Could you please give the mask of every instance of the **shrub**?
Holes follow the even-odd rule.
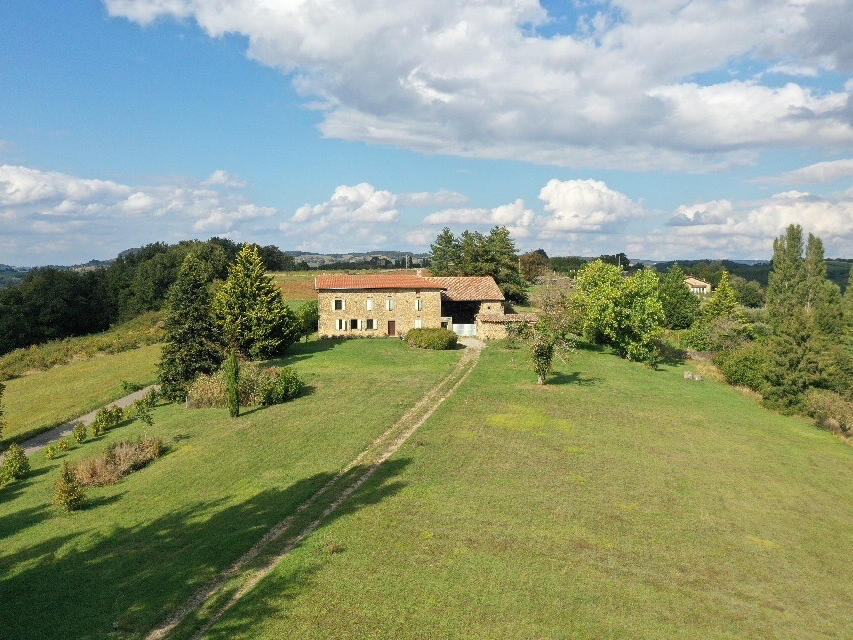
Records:
[[[123,392],[127,395],[143,389],[144,385],[137,383],[122,380],[121,385]]]
[[[130,412],[133,418],[139,420],[148,426],[152,426],[154,421],[151,411],[156,404],[159,395],[157,391],[152,389],[142,398],[138,400],[131,405]]]
[[[114,484],[130,473],[143,467],[151,461],[161,456],[164,450],[162,440],[153,437],[134,440],[125,440],[111,445],[97,456],[80,460],[74,468],[74,474],[77,481],[84,486],[102,486]]]
[[[285,367],[271,372],[271,375],[264,377],[259,386],[258,393],[260,404],[266,406],[283,403],[298,396],[304,388],[304,384],[300,379],[294,369],[290,367]]]
[[[754,328],[737,314],[727,317],[705,317],[699,320],[683,333],[680,341],[684,347],[697,351],[719,351],[736,349],[755,336]]]
[[[260,367],[253,363],[243,363],[240,369],[238,389],[239,393],[239,402],[241,406],[253,406],[280,403],[296,397],[304,387],[302,382],[291,368]],[[191,408],[220,407],[228,407],[228,394],[224,370],[213,374],[199,376],[190,388],[187,397],[187,406]]]
[[[70,447],[70,441],[66,438],[62,438],[55,443],[57,450],[62,451],[67,451]]]
[[[459,337],[453,332],[443,328],[421,328],[410,330],[406,335],[405,340],[408,346],[426,349],[441,350],[451,349],[455,347]]]
[[[76,422],[73,426],[72,430],[72,434],[74,438],[78,444],[82,444],[86,440],[87,436],[87,430],[86,425],[81,422]]]
[[[124,410],[116,404],[99,410],[92,424],[92,433],[94,437],[98,437],[110,429],[118,425],[125,417]]]
[[[760,392],[766,385],[766,375],[768,364],[768,356],[764,343],[752,342],[732,350],[720,352],[714,356],[713,362],[719,369],[729,384],[746,387]]]
[[[85,504],[86,498],[84,489],[82,484],[77,478],[73,468],[67,462],[62,465],[55,487],[53,502],[62,507],[67,511],[72,511],[80,508]]]
[[[46,446],[45,451],[45,459],[53,459],[57,456],[58,450],[54,442]]]
[[[846,400],[837,393],[828,390],[811,388],[805,393],[805,406],[807,411],[816,421],[821,426],[847,437],[853,434],[853,403]]]
[[[30,471],[30,466],[29,461],[23,449],[17,444],[12,444],[6,452],[2,469],[2,476],[8,480],[24,478]]]

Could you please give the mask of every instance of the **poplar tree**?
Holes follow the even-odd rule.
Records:
[[[284,302],[280,291],[266,271],[257,247],[253,245],[245,245],[230,268],[228,278],[216,294],[214,301],[214,313],[223,332],[226,345],[237,349],[241,354],[254,359],[268,358],[282,353],[299,338],[299,326],[295,315]]]
[[[769,275],[769,282],[767,292],[767,306],[772,322],[777,323],[781,322],[790,310],[801,305],[803,301],[802,296],[804,291],[805,273],[803,257],[803,242],[802,229],[800,225],[790,225],[786,230],[785,234],[775,239],[773,245],[774,251],[772,263],[773,269]]]
[[[179,270],[177,279],[169,291],[165,308],[164,332],[165,338],[158,370],[162,393],[165,398],[175,401],[183,400],[192,381],[200,374],[209,374],[216,370],[222,359],[217,330],[211,312],[211,296],[206,278],[207,269],[204,263],[191,253],[184,260]]]
[[[438,276],[450,276],[457,275],[459,269],[460,257],[460,250],[459,243],[449,228],[445,227],[437,237],[435,243],[431,245],[430,264],[430,270],[433,275]]]

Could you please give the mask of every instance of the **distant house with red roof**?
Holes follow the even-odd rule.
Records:
[[[320,275],[315,278],[315,288],[318,294],[319,320],[318,332],[322,336],[394,336],[404,334],[414,328],[432,328],[445,327],[463,336],[478,336],[478,316],[488,317],[490,322],[504,314],[505,297],[492,276],[428,277],[417,274]]]

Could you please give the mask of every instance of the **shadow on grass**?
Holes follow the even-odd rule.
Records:
[[[34,628],[42,638],[101,638],[143,634],[186,601],[193,592],[231,564],[271,528],[336,475],[332,472],[323,472],[304,478],[283,489],[268,489],[234,505],[226,498],[189,502],[182,508],[136,524],[124,525],[134,510],[144,511],[152,506],[144,504],[134,505],[126,494],[120,502],[127,505],[126,511],[106,510],[101,517],[114,520],[104,527],[91,519],[110,498],[84,512],[64,514],[45,506],[23,509],[0,520],[3,534],[57,519],[49,534],[15,551],[0,555],[0,602],[16,602],[16,607],[0,607],[0,624],[5,638],[31,638]],[[397,493],[405,484],[392,480],[410,461],[396,460],[384,464],[371,483],[347,499],[322,525]],[[339,494],[339,486],[323,495],[309,512],[324,508]],[[363,467],[354,469],[348,478],[367,469]]]
[[[333,545],[321,547],[311,556],[302,555],[298,562],[289,563],[283,562],[248,593],[219,621],[205,635],[206,639],[227,640],[234,637],[252,637],[258,633],[258,622],[267,618],[281,615],[295,598],[312,587],[314,576],[330,562],[337,553],[346,553],[346,548]],[[374,476],[368,481],[323,522],[318,531],[338,518],[354,513],[364,507],[378,503],[383,499],[396,493],[406,485],[402,481],[392,481],[412,460],[408,458],[387,461],[379,467]],[[185,638],[189,631],[196,629],[199,625],[184,625],[179,638]],[[356,468],[350,477],[359,477],[367,468]],[[233,590],[218,599],[223,603],[232,596]]]
[[[327,338],[319,338],[311,339],[306,342],[297,342],[290,346],[286,354],[278,358],[272,359],[264,363],[273,366],[288,366],[300,361],[308,359],[318,353],[330,350],[350,339],[346,337],[331,337]]]
[[[603,379],[599,377],[583,377],[581,373],[577,372],[567,373],[559,372],[549,375],[545,382],[549,385],[567,385],[590,386],[601,383]]]

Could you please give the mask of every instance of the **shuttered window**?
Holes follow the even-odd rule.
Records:
[[[386,301],[386,309],[389,311],[393,311],[395,307],[394,300],[393,298],[387,298]]]
[[[423,309],[423,300],[420,298],[416,298],[415,305],[415,310],[418,311],[422,311]]]
[[[422,319],[420,318],[416,318],[414,321],[414,328],[418,329],[422,328]]]
[[[366,301],[366,311],[370,311],[374,310],[374,299],[369,297]]]
[[[334,302],[334,310],[338,311],[347,309],[346,308],[344,299],[335,299]]]

